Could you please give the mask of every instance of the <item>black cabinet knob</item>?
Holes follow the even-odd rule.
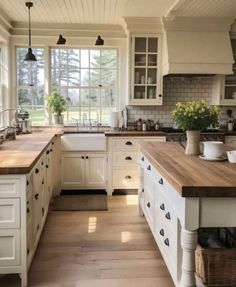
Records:
[[[150,202],[147,203],[147,204],[148,209],[149,208],[151,207]]]
[[[44,183],[44,181],[42,181],[42,186]]]
[[[151,167],[150,164],[147,168],[147,170],[151,171]]]
[[[130,179],[133,178],[129,175],[128,175],[124,178],[126,179]]]
[[[162,177],[161,179],[160,177],[159,184],[163,185],[163,182],[164,184]]]
[[[39,173],[39,169],[37,167],[35,170],[36,175],[37,174]]]
[[[27,212],[29,215],[30,211],[29,207],[27,207],[27,208]]]
[[[171,245],[169,243],[169,239],[167,237],[164,241],[165,245],[167,246]]]
[[[84,156],[81,156],[82,159],[84,159]]]
[[[170,212],[167,212],[165,215],[166,219],[170,220],[171,219]]]
[[[162,96],[160,93],[159,95],[160,99]]]
[[[47,150],[46,154],[49,154],[50,152],[51,151]]]
[[[141,160],[144,161],[144,157],[142,157]]]
[[[142,188],[142,192],[144,192],[144,188]]]
[[[86,156],[86,160],[87,159],[90,157]]]
[[[52,145],[54,145],[54,142],[52,142]]]
[[[50,149],[50,153],[51,152],[54,150]]]
[[[124,159],[127,160],[131,160],[133,159],[129,156],[128,156]]]
[[[49,168],[49,165],[46,165],[46,168]]]
[[[159,233],[160,233],[161,236],[164,236],[164,229],[161,229]]]
[[[41,165],[44,165],[44,162],[42,160]]]
[[[163,202],[160,206],[161,211],[162,210],[165,210],[165,206]]]
[[[127,145],[132,145],[132,142],[128,141],[124,144]]]

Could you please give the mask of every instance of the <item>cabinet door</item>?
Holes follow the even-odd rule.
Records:
[[[86,187],[105,187],[107,182],[107,155],[105,154],[86,154]]]
[[[85,186],[85,154],[81,153],[62,153],[61,158],[61,187],[64,188],[77,188]]]
[[[162,105],[162,87],[161,64],[161,35],[151,35],[133,35],[131,42],[131,76],[130,99],[129,104],[142,105]]]

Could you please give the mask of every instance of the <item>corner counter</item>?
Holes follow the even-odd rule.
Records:
[[[174,282],[177,287],[202,286],[202,283],[198,284],[195,275],[195,250],[197,245],[199,228],[218,227],[236,227],[236,170],[235,165],[228,162],[211,162],[202,160],[195,156],[188,156],[184,154],[184,148],[177,143],[169,142],[157,143],[159,142],[141,142],[139,160],[139,209],[140,215],[144,215],[162,254]]]

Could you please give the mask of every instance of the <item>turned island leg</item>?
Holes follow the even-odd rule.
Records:
[[[183,253],[182,264],[182,271],[180,285],[182,287],[196,287],[195,270],[195,251],[197,244],[197,231],[189,231],[185,229],[181,228],[181,245]]]

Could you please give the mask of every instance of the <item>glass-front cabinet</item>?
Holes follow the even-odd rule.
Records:
[[[233,74],[229,75],[223,76],[218,75],[214,77],[213,84],[213,104],[222,105],[229,105],[236,106],[236,39],[231,39],[232,50],[234,58],[235,63],[233,65]]]
[[[130,94],[129,105],[162,105],[162,84],[161,69],[161,35],[133,35],[131,39],[131,81]]]

